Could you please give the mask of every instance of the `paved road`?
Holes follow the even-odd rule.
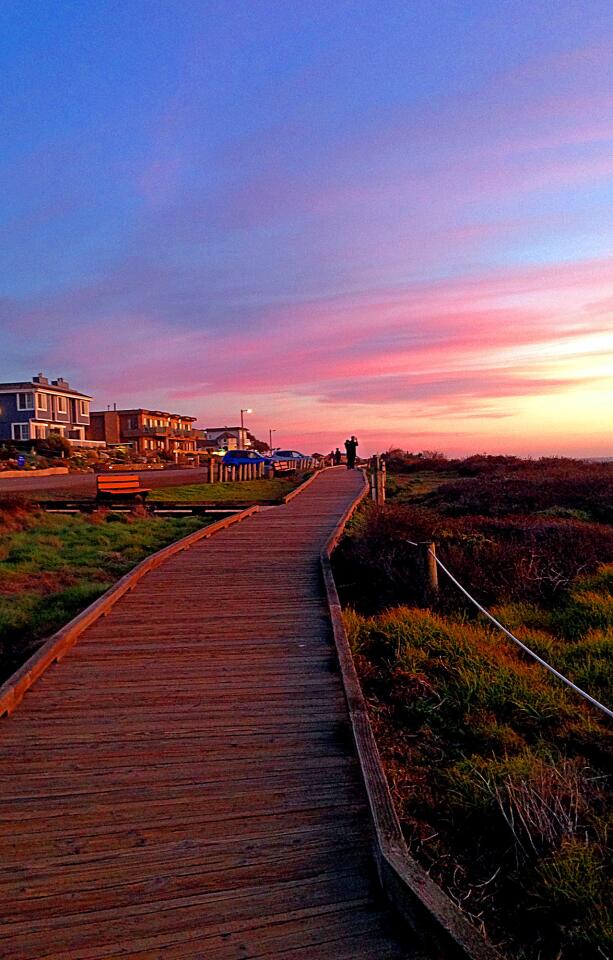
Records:
[[[319,565],[319,552],[339,519],[361,490],[362,475],[328,470],[289,504],[262,512],[190,548],[151,572],[85,633],[61,663],[45,672],[10,718],[0,719],[0,957],[12,960],[326,960],[417,960],[410,938],[400,933],[377,893],[365,791],[354,752]]]
[[[51,499],[61,499],[94,496],[96,492],[96,475],[92,474],[73,474],[45,477],[30,477],[7,479],[0,479],[0,493],[19,493],[32,498]],[[155,471],[147,470],[137,473],[141,480],[141,486],[153,488],[202,482],[206,482],[206,469],[177,469]]]

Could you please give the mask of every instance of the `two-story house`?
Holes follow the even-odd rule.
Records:
[[[149,455],[163,452],[176,456],[195,455],[197,434],[193,427],[196,418],[167,412],[139,408],[123,410],[92,411],[87,435],[88,439],[102,441],[112,445],[127,444],[131,446],[141,455]]]
[[[206,427],[200,446],[204,449],[208,448],[224,450],[243,449],[247,449],[251,447],[252,443],[248,433],[247,428],[239,426],[233,427],[224,426],[215,428]]]
[[[90,422],[90,397],[71,388],[68,382],[62,378],[50,381],[40,372],[29,381],[0,384],[0,441],[27,441],[43,439],[51,432],[59,433],[74,442],[83,441]]]

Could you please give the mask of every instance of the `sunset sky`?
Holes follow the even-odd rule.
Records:
[[[610,0],[524,0],[372,0],[249,0],[83,0],[4,0],[0,5],[1,77],[0,380],[24,379],[41,370],[95,396],[95,409],[111,404],[167,409],[197,416],[201,425],[236,424],[241,406],[254,408],[248,423],[264,439],[273,426],[279,445],[325,450],[357,432],[363,454],[392,444],[414,449],[613,456],[613,10]]]

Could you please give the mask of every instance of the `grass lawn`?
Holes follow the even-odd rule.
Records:
[[[155,502],[212,502],[219,503],[228,502],[253,503],[263,500],[279,499],[293,490],[306,478],[303,474],[287,478],[264,479],[240,482],[192,484],[183,486],[160,487],[150,492],[148,500]]]
[[[30,656],[43,640],[101,595],[108,587],[141,560],[158,549],[198,529],[210,521],[199,518],[159,518],[117,514],[103,510],[90,515],[63,516],[47,514],[6,499],[0,502],[0,682],[4,681]]]

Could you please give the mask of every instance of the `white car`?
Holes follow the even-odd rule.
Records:
[[[308,457],[299,451],[282,449],[284,450],[276,450],[271,454],[270,459],[278,472],[298,470],[299,469],[308,469],[313,465],[312,458]]]

